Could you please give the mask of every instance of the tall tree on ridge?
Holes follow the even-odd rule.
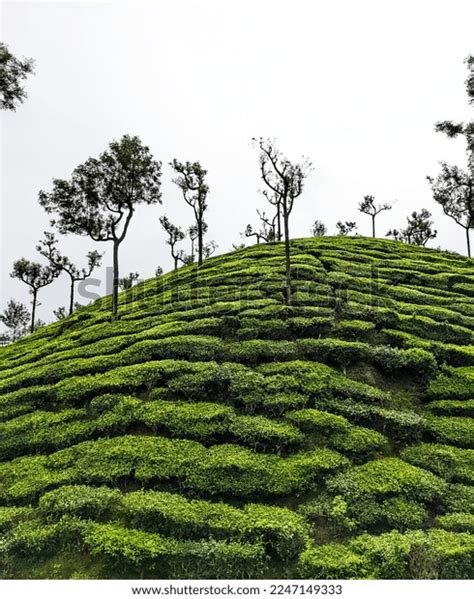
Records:
[[[56,226],[60,233],[73,233],[88,237],[98,242],[113,242],[113,252],[112,318],[116,319],[118,308],[119,271],[119,247],[126,237],[132,217],[138,205],[161,203],[161,162],[155,161],[148,147],[143,145],[139,138],[126,135],[118,141],[114,141],[109,145],[109,149],[96,158],[90,158],[84,163],[75,168],[69,181],[57,179],[53,181],[53,190],[48,193],[41,191],[39,197],[40,204],[44,207],[47,213],[57,215],[50,223]]]
[[[456,166],[451,166],[443,162],[441,164],[441,172],[435,180],[431,177],[427,177],[432,189],[434,200],[442,207],[444,214],[450,217],[465,230],[468,257],[471,257],[470,236],[470,228],[474,228],[474,213],[470,208],[474,203],[474,181],[472,176],[468,172],[461,169]]]
[[[60,271],[64,272],[70,277],[70,282],[69,315],[73,314],[74,308],[75,282],[84,280],[90,276],[96,267],[100,266],[102,255],[95,250],[88,252],[87,256],[88,266],[80,270],[73,264],[69,258],[61,254],[57,246],[58,241],[55,237],[54,233],[48,232],[44,232],[44,239],[40,241],[36,248],[39,253],[47,258],[53,268]]]
[[[380,204],[376,205],[374,196],[366,195],[363,200],[359,204],[358,210],[361,212],[371,216],[372,224],[372,237],[375,238],[375,219],[378,214],[383,211],[392,210],[393,204],[388,203]]]
[[[198,246],[198,264],[201,265],[203,261],[204,251],[204,245],[203,240],[206,224],[204,220],[204,214],[208,206],[206,202],[207,196],[209,192],[209,187],[205,181],[207,171],[197,162],[192,163],[190,162],[182,163],[175,159],[169,164],[178,175],[173,181],[181,190],[185,201],[193,210],[196,222]]]
[[[20,280],[30,287],[30,291],[33,297],[32,304],[31,320],[30,329],[30,333],[34,333],[38,292],[42,288],[50,284],[60,273],[60,271],[50,266],[43,266],[38,263],[30,261],[24,258],[22,258],[14,262],[13,266],[13,270],[10,276]]]
[[[21,104],[27,96],[27,94],[22,86],[22,82],[26,79],[29,74],[33,73],[34,61],[31,59],[25,59],[21,60],[15,57],[9,50],[6,44],[0,42],[0,109],[5,110],[16,111],[17,104]]]
[[[253,138],[253,142],[260,149],[259,160],[261,178],[267,186],[275,195],[274,197],[279,199],[283,221],[285,248],[285,302],[288,306],[291,302],[291,272],[289,218],[294,206],[294,202],[302,193],[305,180],[313,168],[310,161],[304,158],[302,163],[292,163],[276,148],[273,140],[261,138]]]

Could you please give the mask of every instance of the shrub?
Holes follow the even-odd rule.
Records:
[[[300,577],[308,579],[355,579],[371,577],[367,561],[361,556],[357,554],[344,545],[334,544],[329,544],[316,547],[311,547],[305,550],[300,556],[298,563],[298,573]]]
[[[32,508],[28,507],[10,507],[0,506],[0,532],[4,533],[11,528],[15,526],[20,522],[31,517],[33,512]]]
[[[342,414],[350,420],[355,422],[359,422],[373,426],[381,430],[384,434],[388,434],[399,443],[405,442],[408,440],[420,440],[426,426],[425,418],[417,413],[402,410],[398,410],[372,405],[368,405],[348,400],[340,400],[331,399],[319,402],[321,406],[337,413]]]
[[[433,416],[426,419],[428,428],[437,441],[468,448],[474,448],[474,419],[465,417],[437,417]]]
[[[457,512],[465,512],[474,513],[474,487],[460,484],[450,484],[448,487],[447,492],[444,498],[444,504],[448,511]]]
[[[409,529],[413,529],[420,528],[428,518],[428,512],[423,506],[416,502],[405,499],[402,497],[393,497],[384,501],[382,505],[382,510],[383,516],[389,526],[395,529],[403,531]]]
[[[466,531],[467,532],[474,533],[474,514],[468,513],[457,512],[444,515],[437,516],[435,520],[436,527],[451,531],[460,532]]]
[[[340,451],[345,452],[356,457],[360,455],[366,456],[387,449],[387,439],[379,432],[366,428],[358,426],[351,426],[346,432],[336,434],[327,441],[331,447]]]
[[[315,433],[325,438],[338,433],[345,433],[350,427],[349,422],[341,416],[314,409],[304,409],[302,410],[294,411],[287,413],[287,418],[305,432]]]
[[[442,400],[434,401],[428,404],[426,407],[436,414],[452,416],[468,416],[474,419],[474,399],[469,400]]]
[[[260,416],[237,416],[230,421],[229,432],[246,445],[250,445],[254,450],[259,448],[265,450],[273,449],[277,451],[301,444],[304,440],[304,437],[297,428],[288,423],[279,422]]]
[[[84,531],[84,543],[92,554],[105,556],[116,570],[122,567],[131,568],[136,572],[147,573],[174,578],[244,578],[261,576],[265,570],[267,560],[263,548],[259,545],[242,544],[219,541],[180,541],[155,534],[121,527],[113,524],[89,524]]]
[[[175,402],[163,400],[157,400],[143,404],[140,420],[155,431],[164,430],[177,436],[189,437],[200,440],[214,439],[217,435],[227,432],[235,411],[230,407],[212,403],[203,402],[198,405],[181,402]]]
[[[328,489],[336,494],[340,494],[352,502],[357,503],[358,499],[368,495],[381,498],[390,495],[399,495],[415,501],[426,502],[431,502],[441,498],[446,490],[446,483],[429,472],[396,458],[381,458],[358,466],[336,475],[327,482]]]
[[[474,450],[468,449],[462,449],[440,444],[424,444],[404,449],[401,453],[401,457],[412,464],[425,468],[444,478],[449,481],[465,483],[470,484],[474,484]]]
[[[181,496],[162,492],[138,491],[140,492],[125,494],[123,501],[124,511],[131,524],[147,530],[160,530],[165,534],[180,538],[198,539],[209,536],[216,539],[230,539],[254,543],[262,541],[270,552],[274,553],[283,559],[289,559],[301,551],[307,536],[307,530],[301,518],[287,509],[254,504],[249,504],[242,509],[238,509],[224,503],[213,503],[201,500],[188,500]]]
[[[472,398],[474,395],[474,368],[470,367],[454,368],[448,367],[434,380],[429,383],[427,390],[427,396],[432,399],[443,399],[441,400],[452,399],[459,400]]]
[[[40,497],[38,506],[41,513],[48,517],[58,518],[63,515],[67,514],[83,518],[100,519],[110,516],[120,503],[121,499],[121,494],[118,490],[105,487],[91,487],[83,485],[76,485],[72,486],[64,486],[46,493]]]

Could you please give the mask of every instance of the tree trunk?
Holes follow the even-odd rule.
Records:
[[[112,298],[112,315],[113,319],[116,319],[118,310],[118,300],[119,278],[119,265],[118,254],[120,241],[114,239],[113,244],[113,275]]]
[[[37,300],[37,296],[38,290],[33,288],[32,314],[31,318],[30,333],[34,333],[35,323],[36,308]]]
[[[286,305],[291,305],[291,291],[290,252],[289,227],[289,216],[287,211],[286,200],[283,203],[283,212],[285,243],[285,257],[286,273],[285,296],[285,301]]]
[[[469,232],[469,227],[467,227],[466,230],[466,234],[467,250],[467,254],[470,259],[471,256],[470,237]]]
[[[277,205],[277,241],[281,241],[282,236],[281,231],[281,209],[280,202],[278,202]]]
[[[197,224],[198,226],[198,266],[202,265],[203,259],[203,224],[202,217],[200,217]]]
[[[178,268],[178,256],[174,256],[174,270],[176,271]]]
[[[72,315],[74,308],[74,296],[75,290],[74,285],[75,287],[75,281],[73,277],[71,277],[70,294],[69,313],[69,315]]]
[[[372,216],[372,236],[374,239],[376,235],[375,234],[375,216]]]

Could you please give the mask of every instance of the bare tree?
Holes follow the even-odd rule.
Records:
[[[174,262],[174,270],[178,270],[178,263],[183,257],[183,250],[177,250],[175,245],[185,238],[185,233],[178,227],[170,222],[167,216],[163,215],[159,220],[163,228],[168,236],[166,243],[170,246],[170,250],[172,258]]]
[[[257,211],[261,224],[261,228],[258,230],[254,230],[251,224],[248,224],[243,234],[246,237],[256,237],[257,243],[258,245],[262,239],[264,242],[274,241],[277,237],[276,229],[277,213],[271,220],[266,216],[265,212],[260,212],[258,209]]]
[[[261,178],[276,199],[281,211],[283,222],[285,249],[286,282],[285,287],[285,302],[288,306],[291,302],[291,273],[289,220],[295,201],[302,193],[305,179],[312,170],[312,163],[306,158],[300,163],[293,163],[281,154],[271,139],[254,138],[253,142],[260,149],[259,163]]]
[[[71,262],[69,258],[61,254],[57,246],[58,241],[55,237],[54,233],[48,232],[44,232],[44,239],[40,241],[36,248],[39,253],[47,258],[53,268],[61,272],[65,272],[70,277],[70,288],[69,315],[73,314],[74,308],[75,282],[84,280],[90,276],[96,267],[100,266],[102,255],[95,250],[87,253],[87,267],[80,270]]]
[[[361,212],[371,216],[372,222],[372,236],[374,239],[376,235],[375,230],[375,219],[377,215],[383,211],[387,211],[392,209],[393,204],[389,203],[379,204],[376,205],[374,196],[366,195],[363,200],[359,204],[358,210]]]
[[[192,162],[181,163],[175,159],[169,164],[178,175],[173,181],[181,190],[185,201],[193,210],[196,222],[198,246],[198,264],[201,265],[203,261],[203,253],[204,244],[203,240],[205,229],[204,214],[207,208],[206,198],[209,192],[209,187],[205,181],[207,171],[203,169],[199,162],[190,163]]]

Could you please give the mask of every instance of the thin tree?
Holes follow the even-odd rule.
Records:
[[[455,138],[462,135],[465,138],[468,161],[469,176],[474,179],[474,121],[466,122],[440,121],[435,124],[436,131],[445,133],[449,138]],[[474,105],[474,56],[468,56],[465,61],[468,69],[468,77],[465,81],[469,104]],[[471,199],[468,209],[470,213],[471,226],[474,226],[474,201]]]
[[[5,310],[0,316],[0,321],[9,329],[8,338],[9,341],[13,341],[20,338],[26,334],[28,322],[30,321],[30,313],[25,305],[13,299],[10,299]]]
[[[5,43],[0,43],[0,109],[5,110],[16,111],[17,104],[21,104],[27,96],[27,94],[23,87],[23,82],[29,74],[33,73],[34,61],[31,59],[19,59],[12,54]]]
[[[98,242],[112,242],[113,249],[112,317],[116,319],[118,307],[119,269],[119,247],[126,237],[132,217],[138,205],[161,203],[161,162],[155,161],[148,147],[143,145],[139,138],[126,135],[119,141],[114,141],[109,145],[109,149],[96,158],[90,158],[83,164],[74,169],[70,181],[54,179],[53,189],[50,193],[40,192],[39,201],[48,213],[57,217],[50,222],[57,227],[60,233],[73,233],[88,237]]]
[[[320,237],[325,236],[327,232],[327,228],[323,222],[319,220],[316,220],[313,225],[311,231],[312,236],[315,237]]]
[[[251,224],[248,224],[243,234],[246,238],[255,237],[256,239],[258,245],[261,240],[267,242],[275,240],[277,236],[276,229],[277,214],[276,213],[272,220],[270,220],[263,211],[262,214],[258,209],[257,211],[261,224],[261,228],[257,230],[253,228]]]
[[[181,163],[175,159],[169,164],[178,175],[173,181],[181,190],[185,201],[193,210],[196,222],[198,247],[198,264],[201,265],[203,261],[203,249],[204,245],[203,240],[205,229],[204,214],[208,206],[206,202],[207,196],[209,192],[209,187],[205,181],[207,171],[203,169],[199,162],[190,163],[192,162]]]
[[[356,222],[352,221],[348,221],[342,222],[343,221],[339,221],[336,223],[336,227],[338,231],[337,234],[339,236],[348,236],[357,231],[357,227]]]
[[[87,261],[87,268],[78,269],[69,258],[63,255],[57,247],[58,241],[53,233],[49,232],[44,232],[44,239],[40,241],[36,248],[39,253],[47,258],[52,267],[67,274],[70,280],[69,315],[73,314],[74,308],[75,283],[90,277],[95,268],[100,266],[102,255],[95,251],[91,251],[86,255]]]
[[[159,220],[161,225],[167,234],[168,238],[166,242],[170,247],[171,255],[174,262],[174,270],[178,270],[178,263],[183,256],[183,250],[176,250],[176,244],[182,241],[185,237],[185,233],[178,227],[170,222],[167,216],[163,215]]]
[[[281,196],[278,194],[268,190],[262,190],[263,195],[264,195],[269,203],[274,206],[276,211],[273,219],[272,220],[274,235],[274,240],[278,241],[282,241],[282,228],[281,224],[282,216],[282,203]]]
[[[188,229],[188,236],[191,242],[191,251],[188,257],[189,263],[194,263],[195,259],[195,249],[196,251],[195,245],[198,238],[198,229],[197,225],[191,225]],[[204,235],[207,230],[207,224],[203,222],[203,229]]]
[[[30,332],[33,333],[35,329],[35,321],[38,293],[40,289],[52,283],[55,278],[60,275],[60,271],[50,266],[43,266],[39,263],[28,261],[24,257],[14,262],[13,266],[13,270],[10,275],[12,278],[16,278],[20,280],[30,287],[30,291],[33,297],[32,302],[32,306]]]
[[[426,246],[427,242],[437,237],[437,231],[433,227],[434,222],[433,222],[431,213],[427,210],[423,208],[419,213],[415,211],[407,218],[407,228],[400,230],[395,229],[387,232],[387,236],[394,237],[395,240],[419,246]]]
[[[375,200],[374,196],[366,195],[363,200],[359,204],[358,210],[361,212],[371,216],[372,224],[372,236],[374,239],[376,235],[375,228],[375,220],[377,215],[383,211],[387,211],[392,209],[393,204],[389,203],[379,204],[375,204]]]
[[[295,201],[302,193],[305,179],[312,170],[312,164],[306,158],[300,163],[293,163],[281,154],[272,140],[261,138],[252,140],[260,150],[259,159],[260,174],[262,179],[269,189],[279,200],[283,222],[285,249],[285,302],[288,306],[291,302],[291,273],[289,220]]]
[[[470,228],[474,228],[474,213],[470,210],[470,206],[474,205],[474,181],[472,176],[468,172],[464,171],[456,166],[451,166],[443,162],[441,164],[441,172],[435,180],[431,177],[427,177],[432,189],[434,200],[442,207],[444,214],[451,218],[460,226],[465,230],[468,257],[471,257],[470,236]]]

